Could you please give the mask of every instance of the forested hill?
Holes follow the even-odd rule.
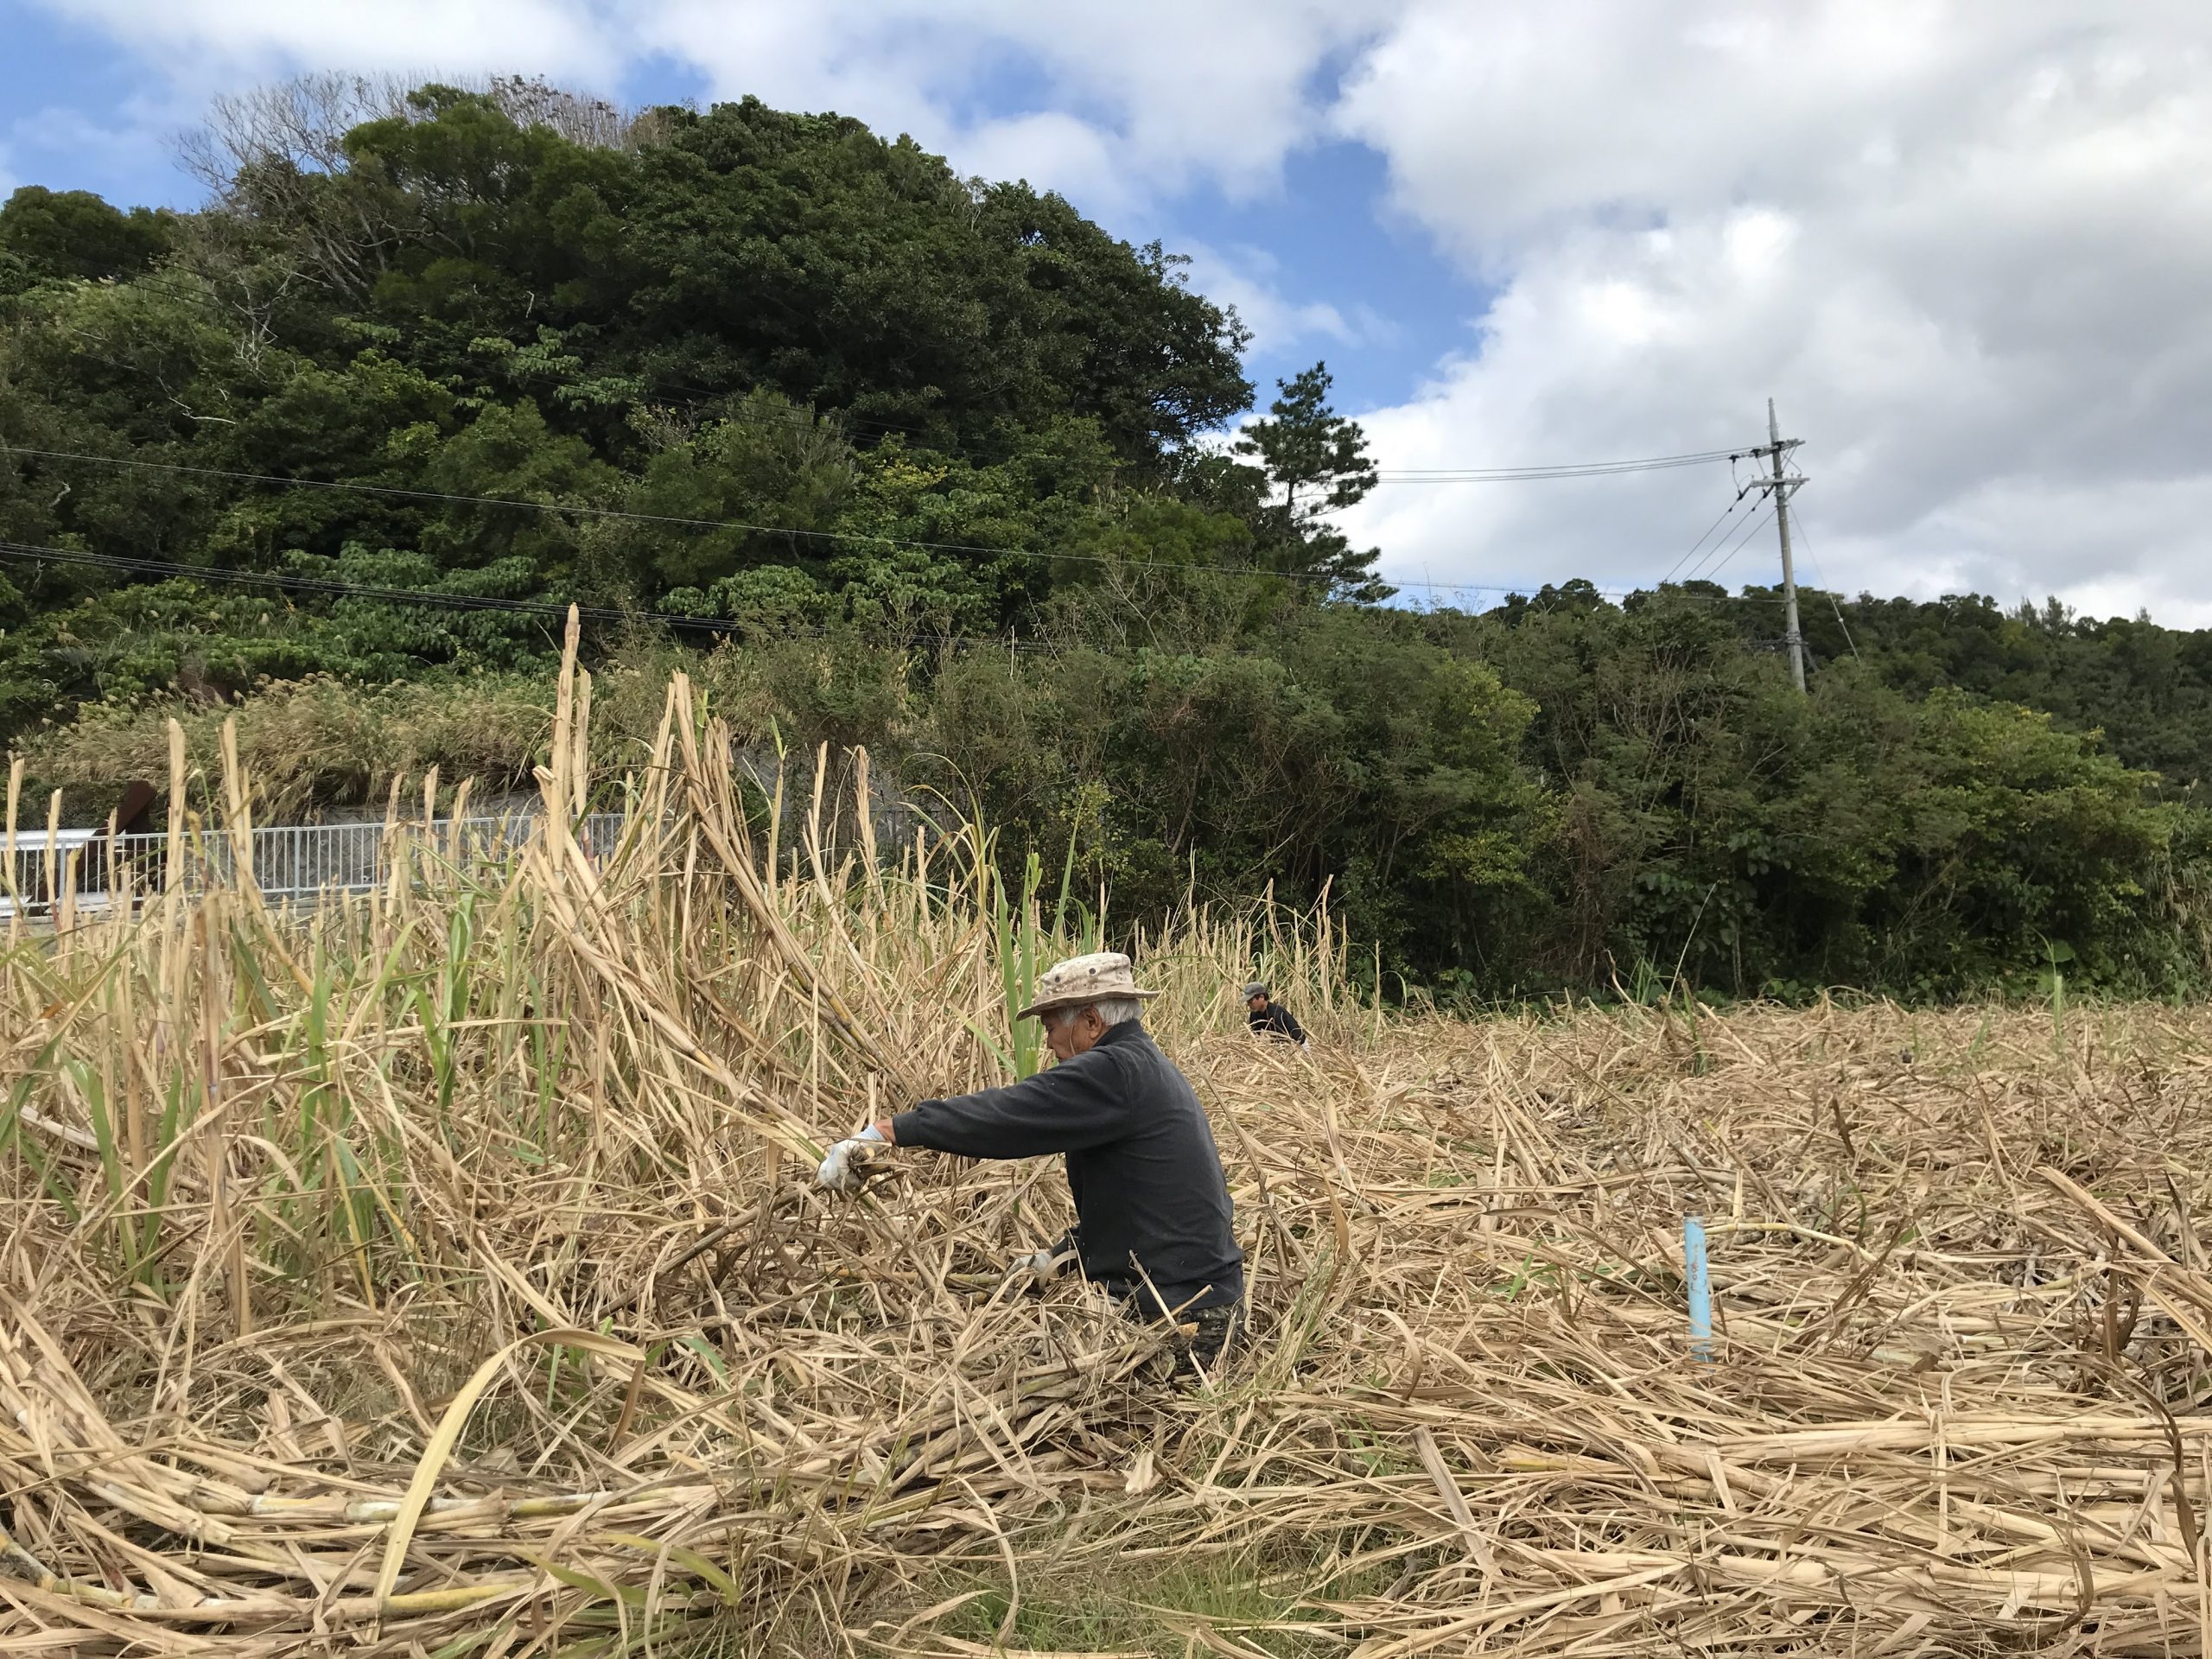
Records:
[[[1808,592],[1802,595],[1802,626],[1816,675],[1821,664],[1858,664],[1890,686],[1917,697],[1944,688],[2048,712],[2071,730],[2101,732],[2109,750],[2131,767],[2158,772],[2161,790],[2194,791],[2212,779],[2212,630],[2177,631],[2142,618],[2099,619],[2077,615],[2055,601],[2005,607],[1985,595],[1953,596],[1932,601]],[[1694,582],[1667,591],[1686,601],[1716,604],[1747,648],[1773,648],[1784,631],[1780,588],[1746,588],[1732,594],[1710,582]],[[1508,620],[1561,609],[1579,612],[1607,608],[1609,601],[1587,582],[1570,582],[1513,599],[1490,614]],[[1656,602],[1655,594],[1631,596],[1630,605]]]
[[[988,812],[1010,861],[1033,853],[1135,920],[1186,893],[1332,899],[1389,985],[1497,996],[1675,972],[1723,991],[1796,995],[1833,983],[1936,996],[2067,974],[2120,989],[2182,991],[2207,982],[2212,837],[2196,786],[2212,768],[2212,638],[1990,604],[1807,598],[1813,694],[1791,690],[1775,653],[1776,596],[1692,585],[1618,601],[1573,582],[1478,614],[1401,608],[1328,516],[1373,487],[1373,465],[1316,365],[1222,442],[1253,403],[1237,319],[1191,289],[1170,254],[1117,241],[1055,195],[957,177],[941,159],[846,119],[741,104],[625,114],[530,83],[403,91],[331,77],[225,102],[188,152],[210,194],[200,212],[152,212],[25,186],[0,211],[0,738],[86,817],[129,775],[166,776],[160,732],[176,712],[201,741],[221,716],[296,799],[375,797],[397,769],[524,776],[542,734],[543,665],[566,605],[584,605],[616,745],[646,720],[655,675],[682,659],[744,734],[765,743],[870,745],[893,776]]]

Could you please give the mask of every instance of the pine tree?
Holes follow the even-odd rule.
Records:
[[[1245,425],[1235,453],[1256,459],[1280,499],[1268,502],[1285,573],[1319,582],[1330,596],[1360,602],[1377,602],[1395,592],[1372,571],[1380,550],[1355,550],[1329,516],[1363,499],[1377,484],[1376,464],[1367,453],[1363,431],[1358,423],[1333,411],[1327,399],[1333,380],[1322,361],[1278,385],[1281,395],[1270,404],[1269,415]]]

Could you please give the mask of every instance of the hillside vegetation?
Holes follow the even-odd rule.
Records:
[[[1362,982],[1484,998],[1675,976],[1729,993],[1799,995],[1843,982],[1918,997],[2037,989],[2054,973],[2113,991],[2175,995],[2205,984],[2212,841],[2198,791],[2212,764],[2212,639],[1964,598],[1934,604],[1809,595],[1813,694],[1797,697],[1776,660],[1777,596],[1692,583],[1615,601],[1573,582],[1478,613],[1402,610],[1326,516],[1373,486],[1359,429],[1334,413],[1324,366],[1289,378],[1233,445],[1217,440],[1253,403],[1237,319],[1189,288],[1168,252],[1116,241],[1057,195],[959,178],[940,159],[844,118],[738,104],[626,116],[527,82],[415,91],[324,79],[226,102],[191,149],[211,194],[202,211],[158,213],[25,186],[0,214],[0,737],[21,755],[33,820],[56,786],[73,820],[96,821],[128,777],[166,778],[166,721],[184,719],[205,759],[226,714],[286,805],[380,799],[397,772],[524,779],[541,754],[560,615],[579,601],[607,706],[602,760],[633,765],[671,668],[689,670],[748,745],[872,749],[895,788],[995,822],[1010,868],[1033,854],[1133,926],[1191,895],[1332,901],[1359,943]]]

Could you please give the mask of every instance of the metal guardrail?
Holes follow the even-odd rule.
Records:
[[[402,845],[434,861],[471,867],[504,862],[521,849],[537,823],[537,814],[386,823],[381,821],[261,828],[251,831],[251,862],[253,882],[266,899],[288,904],[312,904],[330,894],[372,891],[388,880]],[[79,910],[102,910],[111,902],[118,873],[128,871],[130,888],[142,898],[168,886],[169,840],[165,832],[106,836],[101,832],[18,830],[12,843],[0,845],[13,886],[0,881],[0,921],[20,911],[27,917],[51,916],[62,895],[72,895]],[[181,841],[182,887],[190,893],[236,887],[236,851],[228,835],[213,830]],[[598,858],[610,854],[619,840],[624,817],[610,813],[589,815],[578,824],[577,836],[588,853]]]

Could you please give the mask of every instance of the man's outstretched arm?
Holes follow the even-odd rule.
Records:
[[[1010,1159],[1070,1152],[1104,1144],[1127,1133],[1131,1109],[1101,1055],[1096,1063],[1085,1055],[1009,1085],[951,1098],[926,1101],[890,1120],[886,1136],[897,1146],[925,1147],[965,1156]]]

